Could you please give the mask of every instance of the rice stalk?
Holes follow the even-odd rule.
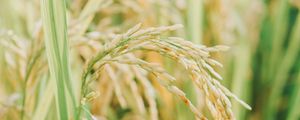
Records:
[[[180,25],[166,26],[154,28],[140,29],[141,25],[138,24],[124,34],[118,35],[111,41],[105,44],[103,49],[98,54],[88,61],[87,66],[82,76],[81,106],[86,105],[86,97],[89,92],[88,87],[90,82],[88,77],[93,69],[99,70],[103,67],[115,62],[118,63],[138,66],[155,76],[155,79],[163,86],[172,93],[179,96],[195,115],[199,119],[206,119],[185,96],[173,83],[176,79],[170,75],[162,68],[155,64],[149,63],[136,57],[128,58],[125,55],[133,52],[139,50],[153,51],[168,57],[181,64],[189,73],[193,81],[198,87],[202,91],[205,93],[206,99],[209,105],[209,109],[213,115],[215,119],[234,119],[234,117],[231,108],[231,103],[227,97],[232,97],[249,109],[251,109],[248,105],[241,101],[234,95],[222,86],[220,83],[216,82],[216,79],[220,80],[222,79],[218,73],[214,71],[211,65],[219,65],[219,63],[210,59],[209,53],[221,51],[227,49],[227,47],[220,46],[208,47],[197,45],[182,39],[173,37],[165,38],[161,38],[160,34],[167,31],[175,30],[181,27]],[[118,93],[118,97],[122,94]]]
[[[292,29],[290,41],[288,45],[288,47],[278,68],[279,68],[277,74],[275,74],[274,81],[273,85],[270,92],[270,95],[267,106],[267,118],[270,119],[274,118],[276,113],[274,108],[278,105],[279,101],[279,99],[277,99],[281,94],[287,78],[288,77],[288,73],[292,67],[294,62],[297,61],[297,55],[299,54],[300,50],[299,43],[300,45],[300,33],[299,35],[300,27],[300,15],[298,12],[296,22]]]
[[[290,99],[291,103],[290,101],[289,106],[287,117],[287,120],[294,120],[300,117],[300,113],[297,109],[297,105],[298,107],[300,104],[298,101],[300,101],[300,73],[298,73],[298,75],[295,80],[297,81],[295,81],[296,85],[295,88],[292,94],[291,101]]]
[[[66,91],[68,85],[71,79],[70,78],[69,49],[69,45],[67,35],[66,11],[66,4],[64,0],[44,0],[41,2],[42,14],[43,24],[45,36],[45,44],[49,67],[51,75],[51,79],[56,80],[57,96],[57,104],[59,119],[64,120],[69,119],[69,114],[67,106],[67,102]],[[71,96],[73,96],[72,89],[69,89]],[[74,97],[72,97],[73,103],[74,105]]]
[[[187,23],[189,31],[189,36],[188,38],[195,43],[202,43],[202,34],[203,34],[201,29],[204,27],[202,27],[203,15],[203,0],[188,0],[187,2],[189,7],[188,8],[187,19]]]
[[[57,63],[63,63],[65,56],[72,58],[68,66],[72,66],[72,78],[67,79],[62,75],[64,85],[63,90],[66,103],[65,108],[67,113],[60,112],[58,99],[57,107],[53,106],[52,97],[59,97],[53,92],[59,84],[52,71],[50,80],[43,79],[48,73],[43,54],[42,46],[39,41],[43,36],[38,29],[23,39],[7,39],[0,42],[5,47],[3,62],[8,64],[0,68],[4,71],[5,87],[4,98],[11,98],[12,94],[25,96],[25,119],[61,119],[60,113],[66,114],[69,119],[154,119],[165,119],[168,113],[173,118],[193,119],[193,113],[197,119],[206,119],[210,112],[214,119],[235,119],[229,98],[235,99],[249,109],[247,105],[220,84],[218,80],[224,79],[214,68],[223,66],[219,62],[213,59],[212,54],[229,48],[221,46],[208,47],[194,44],[183,39],[175,37],[164,37],[166,32],[168,36],[174,34],[181,36],[186,36],[184,31],[174,31],[181,25],[157,27],[142,29],[140,24],[122,34],[118,34],[121,30],[138,22],[147,21],[145,26],[153,26],[157,17],[160,24],[183,23],[187,8],[197,16],[202,14],[199,5],[206,9],[206,2],[185,6],[185,1],[136,1],[127,0],[115,1],[75,0],[68,11],[68,32],[62,32],[66,28],[64,24],[54,25],[58,31],[57,36],[68,33],[68,40],[59,38],[58,43],[70,42],[66,49],[71,48],[70,55],[63,52],[66,44],[57,44],[59,53]],[[38,13],[39,9],[48,9],[38,6],[39,0],[19,3],[36,7],[23,13],[33,12],[29,15],[27,14],[21,15],[22,19],[26,19],[22,28],[32,31],[33,25],[39,26],[39,16],[31,15]],[[4,109],[0,108],[0,117],[4,113],[5,119],[13,119],[20,114],[22,109],[17,109],[22,99],[18,98],[14,102]],[[160,61],[161,65],[144,58],[144,50],[161,55],[171,61],[172,70],[165,70],[164,62]],[[200,29],[200,37],[202,38],[202,27],[197,27],[204,17],[199,20],[192,21],[188,25],[194,35],[190,40],[194,42],[206,40],[207,34],[203,32],[204,40],[197,37]],[[185,108],[174,116],[171,112],[178,102],[173,100],[173,95],[181,100]],[[196,89],[182,89],[180,79],[190,83]],[[190,95],[190,91],[205,94],[197,97],[197,104]],[[25,90],[19,90],[19,85],[24,79],[28,79]],[[53,9],[55,18],[66,12],[54,12],[60,9]],[[151,13],[158,5],[159,15]],[[80,101],[75,100],[73,94],[80,94]],[[161,100],[168,103],[169,108],[162,105]],[[206,108],[198,108],[199,104],[206,104]],[[122,24],[114,25],[114,20]],[[163,89],[168,94],[160,94]],[[190,20],[195,19],[190,13]],[[173,63],[178,64],[174,70]],[[47,49],[51,45],[45,43]],[[48,31],[44,34],[54,34]],[[55,65],[51,64],[50,71]],[[78,88],[81,81],[83,86]],[[55,20],[49,22],[60,23]],[[191,1],[195,4],[200,1]],[[50,64],[50,55],[47,56]],[[191,78],[186,78],[186,73]],[[65,72],[55,71],[63,74]],[[5,101],[3,105],[8,105]],[[82,75],[78,74],[83,71]],[[75,112],[71,110],[79,110]]]
[[[55,94],[54,92],[55,90],[55,81],[53,80],[49,80],[49,82],[46,87],[44,93],[43,91],[41,99],[37,106],[34,114],[32,118],[34,120],[41,120],[46,119],[46,116],[49,111],[50,107],[51,104]]]
[[[278,64],[278,57],[282,55],[282,53],[281,53],[284,40],[284,36],[285,37],[287,33],[285,32],[287,29],[288,19],[287,19],[289,7],[290,7],[288,4],[288,0],[280,0],[282,1],[277,1],[277,4],[278,8],[277,8],[273,18],[274,26],[272,33],[273,34],[271,40],[272,38],[272,45],[270,57],[271,63],[270,61],[269,67],[269,71],[270,71],[269,75],[272,75],[274,72],[274,65]],[[269,79],[271,79],[270,77]]]

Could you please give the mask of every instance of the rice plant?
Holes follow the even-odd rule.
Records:
[[[7,0],[0,0],[0,119],[7,120],[130,120],[184,120],[188,119],[203,120],[211,119],[222,120],[264,119],[268,120],[279,119],[295,120],[300,118],[298,107],[300,98],[299,81],[300,75],[299,71],[300,33],[299,2],[295,0],[270,0],[262,1],[256,0],[240,1],[218,0],[171,0],[167,1],[149,0],[35,0],[29,1]]]

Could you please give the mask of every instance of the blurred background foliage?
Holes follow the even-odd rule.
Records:
[[[97,31],[104,35],[103,39],[109,40],[111,33],[121,33],[140,22],[146,27],[177,24],[184,24],[184,29],[166,34],[179,36],[198,44],[209,46],[221,44],[230,46],[230,50],[224,53],[213,55],[225,66],[217,71],[224,77],[223,84],[229,88],[232,92],[245,101],[252,107],[251,111],[247,110],[233,101],[233,109],[237,120],[281,120],[285,119],[292,120],[300,120],[300,23],[300,0],[104,0],[94,1],[94,6],[86,11],[93,11],[86,16],[80,16],[86,4],[92,0],[67,0],[67,10],[69,33],[70,37],[82,33],[76,29],[76,20],[83,19],[81,25],[86,26],[86,33]],[[1,28],[0,55],[0,119],[21,119],[17,116],[22,113],[22,101],[24,97],[24,81],[29,80],[26,89],[29,94],[35,93],[34,97],[26,98],[26,112],[34,116],[34,111],[38,108],[36,104],[43,100],[41,94],[47,94],[45,89],[49,75],[47,73],[46,58],[43,52],[43,42],[40,34],[41,20],[40,0],[0,0],[0,24]],[[166,120],[187,120],[194,119],[193,115],[184,104],[154,82],[153,84],[158,90],[157,104],[160,118]],[[183,76],[184,72],[172,61],[154,53],[148,52],[141,55],[148,61],[160,63],[179,79],[178,85],[186,92],[188,97],[201,108],[204,103],[195,98],[201,96],[190,81],[186,81],[187,77]],[[109,119],[140,119],[134,115],[128,115],[131,109],[122,109],[113,103],[107,113]],[[71,60],[73,72],[72,78],[76,79],[82,73],[79,69],[82,63]],[[51,106],[46,114],[48,119],[55,119],[55,106]],[[33,68],[26,68],[38,56],[42,56]],[[13,51],[15,55],[5,58],[7,47]],[[70,52],[86,52],[88,57],[94,53],[84,48],[77,51]],[[97,109],[100,103],[95,105],[91,112],[96,115],[101,114]],[[8,33],[13,46],[7,45],[4,39],[10,39],[4,34]],[[29,70],[33,71],[29,78],[25,77]],[[28,56],[33,59],[22,59]],[[40,77],[36,74],[45,74]],[[102,100],[98,98],[94,102]]]

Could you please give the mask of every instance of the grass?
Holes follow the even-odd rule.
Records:
[[[188,39],[189,39],[195,43],[200,44],[198,43],[202,43],[202,38],[203,30],[202,32],[203,16],[204,11],[203,6],[203,1],[201,0],[188,0],[188,7],[189,5],[187,12],[188,10],[187,16],[188,14],[187,21],[187,25],[189,35]]]
[[[45,44],[48,62],[51,75],[51,78],[56,81],[57,100],[57,106],[58,110],[57,111],[61,120],[66,120],[70,118],[69,116],[70,112],[68,112],[67,96],[66,92],[67,86],[70,86],[71,78],[70,80],[70,75],[69,50],[69,44],[67,34],[66,5],[65,1],[58,0],[54,1],[50,0],[45,0],[41,2],[42,11],[42,15],[45,34]],[[73,97],[73,93],[72,89],[68,89]]]
[[[298,45],[300,44],[300,36],[298,33],[299,30],[300,32],[300,17],[298,13],[297,18],[295,24],[292,29],[291,36],[289,41],[290,41],[285,54],[280,64],[279,63],[279,68],[274,78],[275,79],[273,85],[272,89],[271,87],[270,99],[268,105],[268,112],[272,117],[268,117],[268,119],[273,119],[275,113],[273,111],[276,106],[278,103],[279,102],[277,98],[279,97],[285,84],[286,80],[288,76],[288,72],[292,67],[292,66],[297,59],[297,54],[298,54],[300,49]]]
[[[289,108],[288,112],[289,110],[287,117],[288,120],[293,120],[298,118],[299,117],[299,113],[297,109],[297,107],[299,104],[299,102],[296,102],[300,100],[300,96],[299,94],[300,92],[299,87],[300,83],[299,85],[300,81],[299,83],[300,79],[300,75],[298,73],[297,82],[296,80],[296,85],[295,89],[292,94],[291,103],[289,104]]]

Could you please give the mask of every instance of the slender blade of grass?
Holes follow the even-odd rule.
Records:
[[[287,29],[288,21],[288,8],[289,10],[288,0],[280,0],[278,4],[278,8],[276,9],[276,13],[274,19],[274,27],[272,33],[272,50],[270,56],[270,58],[269,73],[270,71],[269,75],[273,75],[274,73],[274,65],[275,67],[278,62],[278,58],[282,55],[282,52],[280,52],[284,49],[282,47],[284,42]]]
[[[202,43],[202,25],[202,17],[203,11],[202,7],[203,1],[201,0],[188,0],[188,5],[191,7],[188,7],[188,13],[187,22],[189,35],[189,39],[195,43],[199,43],[198,44]]]
[[[48,62],[49,63],[49,67],[52,79],[56,79],[57,95],[58,112],[60,120],[68,120],[68,112],[66,95],[65,90],[65,84],[69,82],[70,78],[69,74],[70,70],[68,54],[69,50],[69,44],[67,38],[66,12],[66,4],[64,0],[42,0],[41,4],[42,12],[42,16],[44,28],[45,38],[45,44]]]
[[[273,85],[270,92],[271,92],[266,110],[267,114],[267,119],[273,119],[275,114],[275,108],[279,101],[279,98],[281,94],[286,81],[285,81],[288,77],[290,69],[292,68],[293,64],[297,59],[296,60],[298,53],[299,55],[300,49],[299,45],[300,43],[300,33],[299,35],[300,29],[300,15],[298,12],[297,19],[297,20],[294,27],[292,31],[291,39],[289,44],[285,55],[280,65],[277,73],[275,76]]]
[[[43,120],[45,119],[48,112],[54,96],[55,86],[55,82],[54,80],[50,80],[47,84],[45,91],[42,96],[40,101],[38,104],[33,117],[33,120]]]
[[[291,100],[290,101],[289,109],[288,111],[287,120],[295,120],[300,117],[300,113],[298,109],[299,105],[300,107],[300,101],[299,103],[300,99],[300,73],[299,71],[298,76],[296,79],[296,84],[297,84],[294,91],[293,91]]]
[[[82,35],[88,28],[88,27],[92,21],[94,17],[97,10],[99,10],[100,3],[104,1],[100,0],[89,0],[83,9],[80,15],[79,20],[82,20],[81,25],[82,23],[82,27],[78,34],[78,35]]]
[[[249,94],[246,94],[249,90],[248,86],[250,82],[248,77],[251,60],[250,58],[251,54],[249,46],[246,41],[242,41],[237,49],[238,53],[238,54],[235,59],[234,73],[236,73],[233,76],[232,89],[233,93],[237,95],[239,97],[243,99],[247,99],[248,95]],[[233,110],[235,114],[237,119],[245,119],[246,110],[237,102],[233,102]]]

